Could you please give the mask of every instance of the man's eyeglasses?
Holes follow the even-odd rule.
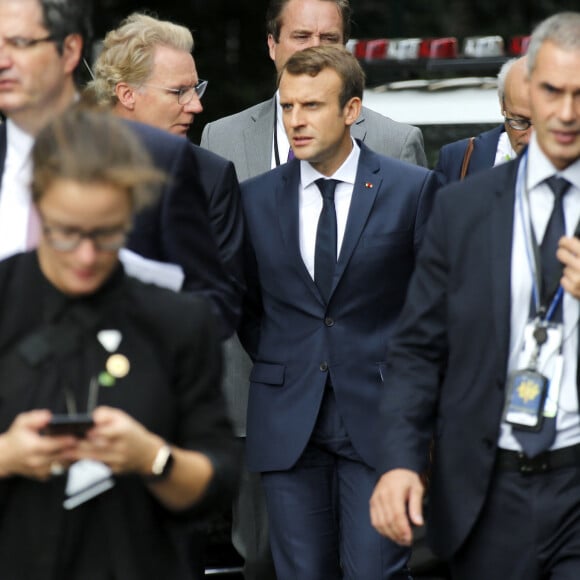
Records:
[[[86,231],[74,227],[56,226],[50,226],[43,222],[43,230],[46,240],[51,247],[58,251],[65,252],[70,252],[76,250],[84,239],[90,239],[97,250],[110,252],[119,250],[125,245],[129,229],[125,226],[121,226],[106,228],[97,228],[92,230]]]
[[[513,129],[517,131],[525,131],[529,129],[532,125],[532,121],[528,119],[522,118],[511,118],[507,116],[505,110],[503,113],[505,122]]]
[[[30,38],[18,36],[10,37],[6,37],[3,39],[3,43],[10,48],[15,49],[21,50],[33,47],[41,43],[48,42],[56,42],[57,39],[54,36],[50,35],[45,37],[39,38]]]
[[[146,83],[141,86],[145,86],[160,89],[177,95],[178,104],[183,105],[190,103],[196,94],[197,98],[201,99],[207,89],[208,81],[200,79],[195,85],[188,87],[184,87],[177,89],[154,85]]]

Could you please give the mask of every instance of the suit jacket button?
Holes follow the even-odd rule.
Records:
[[[334,321],[333,318],[330,317],[326,317],[324,321],[324,324],[328,327],[330,327],[334,325]]]
[[[324,372],[328,370],[328,364],[326,362],[322,362],[320,365],[320,370]]]

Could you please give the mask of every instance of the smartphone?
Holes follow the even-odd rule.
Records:
[[[51,422],[40,432],[44,435],[72,435],[79,438],[83,438],[88,430],[94,426],[94,422],[90,414],[85,414],[61,415],[57,414],[52,417]]]

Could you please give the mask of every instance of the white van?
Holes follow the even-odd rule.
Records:
[[[438,151],[443,145],[462,138],[473,136],[490,129],[503,122],[497,91],[497,79],[493,77],[465,77],[443,80],[416,80],[395,82],[365,90],[363,102],[366,107],[395,120],[417,126],[422,130],[425,142],[425,148],[430,168],[436,163]]]

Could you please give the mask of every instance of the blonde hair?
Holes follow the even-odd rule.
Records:
[[[164,46],[192,54],[194,43],[192,33],[185,27],[168,21],[164,21],[145,14],[133,13],[124,20],[119,27],[107,33],[104,39],[102,49],[95,63],[93,72],[94,78],[87,86],[87,90],[92,99],[101,105],[114,106],[118,101],[115,91],[118,82],[125,82],[134,86],[140,86],[146,82],[152,71],[155,47]]]

